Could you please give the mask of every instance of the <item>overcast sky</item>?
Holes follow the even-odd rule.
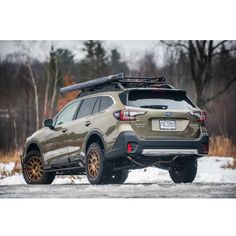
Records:
[[[161,63],[163,55],[158,45],[159,41],[149,40],[126,40],[122,41],[114,40],[103,41],[105,47],[109,50],[113,48],[117,48],[120,52],[123,60],[127,61],[130,66],[133,67],[137,61],[141,58],[144,53],[148,51],[155,51],[156,54],[158,54],[157,59],[159,60],[158,63]],[[82,49],[82,41],[26,41],[26,43],[30,49],[30,55],[40,60],[45,59],[48,55],[48,53],[52,44],[57,48],[67,48],[71,50],[75,55],[76,59],[81,59],[84,55]],[[16,41],[0,41],[0,57],[4,57],[8,54],[16,52],[19,50],[19,43]]]

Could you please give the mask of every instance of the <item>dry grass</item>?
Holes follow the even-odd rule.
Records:
[[[209,156],[215,156],[228,157],[232,157],[234,158],[233,163],[229,163],[226,167],[231,168],[236,168],[236,146],[229,138],[218,136],[212,136],[210,139]]]
[[[20,163],[20,152],[18,151],[14,151],[16,152],[11,152],[6,154],[2,153],[0,153],[0,162],[3,163],[8,163],[13,162]]]
[[[212,156],[218,156],[231,157],[235,157],[236,159],[236,147],[234,143],[228,138],[223,137],[219,136],[214,136],[210,138],[210,144],[209,155]]]

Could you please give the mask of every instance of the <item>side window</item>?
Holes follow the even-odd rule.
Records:
[[[91,115],[96,101],[97,99],[97,97],[93,97],[95,98],[90,98],[83,100],[82,104],[77,115],[77,119],[80,118],[85,117]]]
[[[106,96],[102,96],[101,99],[100,111],[102,111],[108,108],[113,105],[113,101],[111,97]]]
[[[57,118],[56,123],[55,121],[55,126],[71,121],[72,121],[73,117],[78,106],[80,102],[81,101],[76,101],[78,102],[75,102],[69,105],[61,112]]]
[[[92,114],[98,113],[99,111],[100,103],[101,99],[100,96],[97,100],[94,108]]]

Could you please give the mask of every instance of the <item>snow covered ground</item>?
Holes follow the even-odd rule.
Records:
[[[196,178],[194,182],[197,183],[236,183],[236,171],[228,168],[221,168],[228,163],[232,162],[233,159],[230,157],[225,158],[219,157],[204,157],[198,160],[198,173]],[[126,183],[153,183],[172,182],[167,171],[161,170],[157,168],[148,168],[146,169],[136,170],[130,171],[129,176]],[[79,184],[79,183],[83,184],[88,183],[86,176],[62,176],[56,178],[53,183],[54,185],[63,184]],[[0,185],[24,185],[25,183],[22,174],[12,176],[0,179]],[[4,170],[10,172],[14,167],[14,163],[4,164],[0,164],[0,173]],[[1,173],[0,177],[1,178]]]
[[[0,163],[0,178],[4,177],[2,176],[4,172],[4,176],[6,175],[10,175],[11,172],[15,166],[15,163],[13,162],[11,162],[6,164]]]

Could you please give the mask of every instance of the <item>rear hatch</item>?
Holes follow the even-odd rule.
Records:
[[[198,120],[196,116],[189,114],[192,112],[198,110],[196,107],[186,95],[186,92],[181,90],[153,89],[135,89],[128,92],[126,96],[126,109],[135,110],[146,111],[146,113],[135,117],[137,119],[134,121],[130,121],[131,126],[138,137],[145,139],[154,139],[158,138],[165,139],[190,139],[197,138],[200,133],[200,126]]]

